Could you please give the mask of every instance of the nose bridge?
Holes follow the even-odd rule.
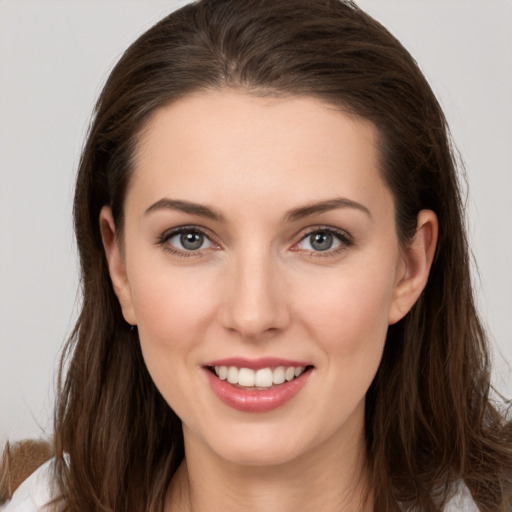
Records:
[[[282,293],[282,285],[278,259],[269,248],[256,243],[252,243],[236,254],[232,272],[230,276],[231,280],[224,319],[225,325],[229,330],[236,331],[245,338],[257,338],[263,334],[283,329],[287,324],[290,316],[285,294]]]

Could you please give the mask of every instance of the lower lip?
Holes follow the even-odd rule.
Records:
[[[205,368],[209,380],[210,386],[220,400],[229,406],[237,410],[245,412],[266,412],[280,407],[297,395],[306,384],[311,371],[306,371],[298,377],[290,381],[272,387],[267,389],[245,389],[237,387],[224,380],[221,380],[210,371],[209,369]]]

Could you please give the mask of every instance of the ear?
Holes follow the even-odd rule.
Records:
[[[123,258],[116,235],[116,229],[111,208],[105,205],[101,210],[99,219],[101,235],[110,275],[114,291],[119,301],[125,320],[132,325],[136,325],[136,320],[131,293],[130,287]]]
[[[402,265],[399,277],[394,292],[392,303],[389,314],[389,324],[395,323],[402,319],[413,306],[426,286],[436,247],[438,234],[438,220],[436,214],[430,210],[422,210],[418,215],[416,232],[411,244],[402,250]]]

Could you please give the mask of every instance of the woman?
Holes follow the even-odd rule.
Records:
[[[114,69],[100,97],[80,165],[75,196],[75,227],[82,263],[83,309],[65,352],[55,429],[55,460],[35,474],[31,483],[56,499],[55,507],[74,511],[109,510],[314,510],[331,511],[452,510],[465,500],[469,510],[502,511],[511,509],[511,432],[501,410],[491,402],[486,340],[474,307],[459,190],[444,117],[429,86],[406,50],[381,26],[351,3],[320,0],[206,0],[182,8],[157,24],[130,47]],[[22,498],[21,492],[10,504],[13,511]]]

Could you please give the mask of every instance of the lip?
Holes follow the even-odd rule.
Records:
[[[288,367],[292,366],[297,367],[303,366],[301,367],[311,366],[309,362],[304,362],[272,357],[267,357],[254,359],[250,359],[240,357],[228,358],[211,361],[205,363],[204,366],[212,367],[217,366],[234,366],[240,368],[247,368],[257,370],[270,367],[273,368],[281,366]]]
[[[230,358],[211,362],[216,364],[207,364],[203,368],[211,388],[217,397],[225,404],[236,410],[244,412],[257,413],[267,412],[279,408],[294,398],[306,385],[312,372],[311,367],[297,378],[265,389],[245,389],[231,384],[225,380],[221,380],[210,370],[210,366],[234,366],[255,369],[278,366],[309,366],[301,363],[271,358],[250,361],[250,367],[247,360]]]

